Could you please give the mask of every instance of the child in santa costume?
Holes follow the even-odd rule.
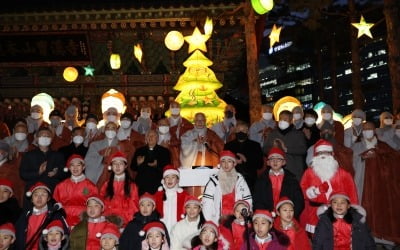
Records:
[[[156,208],[160,215],[161,219],[166,225],[168,232],[170,232],[172,228],[178,221],[182,219],[181,216],[184,212],[184,203],[189,194],[181,188],[180,188],[178,184],[180,175],[178,170],[172,165],[166,165],[163,169],[163,174],[162,185],[159,189],[155,194]]]
[[[15,232],[16,234],[15,228],[12,223],[7,223],[0,225],[0,249],[5,250],[9,250],[14,249],[14,245],[13,244],[15,241],[16,237]]]
[[[286,250],[290,242],[288,237],[283,233],[274,229],[273,226],[273,220],[271,212],[267,210],[255,210],[252,219],[254,232],[250,234],[249,243],[246,241],[242,244],[241,249],[244,250]]]
[[[32,208],[24,212],[20,217],[16,223],[16,249],[20,250],[29,249],[35,250],[39,249],[39,241],[43,229],[47,226],[54,220],[58,220],[62,221],[62,227],[65,232],[69,232],[68,226],[65,220],[65,212],[58,203],[54,203],[51,196],[50,188],[41,182],[36,182],[29,190],[26,194],[28,198],[31,198]]]
[[[141,236],[145,234],[145,240],[142,241],[142,250],[170,250],[169,245],[166,236],[166,229],[164,224],[160,222],[155,221],[149,223],[144,226],[142,231],[140,232]]]
[[[60,250],[58,249],[64,250],[69,249],[69,236],[64,233],[63,226],[62,222],[59,220],[54,220],[43,230],[43,234],[40,243],[39,249],[42,250]]]
[[[275,229],[284,233],[289,237],[290,241],[290,245],[288,246],[288,250],[311,250],[311,245],[308,237],[304,229],[300,226],[298,222],[294,217],[294,203],[287,197],[282,197],[278,202],[276,206],[276,212],[278,216],[275,218],[274,225]]]
[[[145,224],[155,221],[159,221],[160,216],[156,210],[156,204],[154,196],[148,193],[145,193],[139,197],[139,211],[134,214],[134,219],[128,223],[122,234],[120,238],[119,244],[119,248],[124,250],[125,249],[141,249],[141,243],[144,239],[144,235],[140,235],[139,233],[143,228]],[[167,240],[169,243],[169,236],[167,231],[166,234]]]
[[[70,240],[71,250],[96,250],[100,249],[100,240],[101,232],[114,221],[117,225],[118,222],[111,217],[106,217],[102,215],[104,212],[105,206],[103,201],[101,197],[97,195],[92,195],[87,199],[86,204],[86,213],[84,213],[84,217],[81,222],[76,225],[72,230]]]
[[[16,198],[15,198],[13,190],[13,184],[10,180],[1,178],[0,181],[0,225],[9,222],[11,223],[15,223],[19,217],[21,213],[21,209]]]
[[[80,215],[84,212],[86,208],[85,204],[88,197],[98,194],[98,190],[96,186],[88,179],[86,177],[83,172],[85,168],[85,163],[83,157],[77,154],[73,154],[68,158],[66,166],[63,171],[71,171],[71,177],[65,180],[58,184],[55,188],[53,198],[58,202],[62,204],[66,212],[68,225],[72,228],[80,222]]]
[[[280,197],[285,196],[291,199],[295,205],[295,217],[298,218],[304,208],[304,200],[302,191],[298,180],[297,180],[295,175],[285,168],[286,164],[286,156],[283,150],[277,147],[273,147],[269,152],[267,162],[268,168],[257,180],[255,185],[253,199],[255,209],[264,209],[272,211],[274,210]]]
[[[218,226],[212,221],[206,221],[203,225],[200,231],[199,235],[195,236],[191,242],[191,246],[196,246],[191,249],[198,250],[226,250],[230,249],[230,246],[226,239],[221,235],[220,234]]]
[[[362,206],[351,204],[349,196],[344,192],[336,192],[331,194],[329,199],[330,203],[330,207],[323,206],[318,209],[320,216],[313,239],[313,249],[320,250],[343,250],[351,249],[358,250],[377,249],[374,240],[366,223],[366,213]]]
[[[235,202],[233,209],[233,215],[227,217],[227,219],[222,221],[220,227],[220,232],[230,243],[230,250],[239,250],[245,239],[247,231],[246,230],[246,224],[249,231],[251,225],[249,219],[250,218],[251,210],[249,203],[243,200],[238,200],[240,201]]]
[[[133,216],[138,210],[138,189],[136,185],[131,178],[128,172],[127,165],[127,159],[125,154],[119,151],[112,155],[111,160],[111,168],[112,172],[108,181],[104,183],[100,191],[100,195],[104,198],[106,209],[105,215],[113,215],[120,216],[123,221],[123,227],[125,227],[128,222],[132,220]]]
[[[305,199],[305,208],[301,215],[300,220],[301,225],[310,233],[314,233],[315,227],[318,221],[317,210],[320,205],[328,204],[330,195],[335,192],[341,191],[347,193],[352,204],[358,204],[358,200],[356,188],[353,178],[350,173],[349,173],[339,166],[338,161],[334,158],[333,145],[326,140],[320,139],[314,146],[314,156],[311,165],[304,173],[300,183]]]
[[[205,221],[204,217],[201,211],[201,201],[197,198],[193,196],[188,196],[185,201],[184,206],[185,214],[183,215],[184,219],[181,220],[174,225],[171,231],[171,250],[175,250],[190,249],[192,248],[191,243],[191,239],[195,236],[199,234],[201,227]]]
[[[118,250],[118,248],[120,233],[119,229],[116,225],[112,224],[108,224],[104,229],[101,235],[100,242],[101,240],[101,250]]]

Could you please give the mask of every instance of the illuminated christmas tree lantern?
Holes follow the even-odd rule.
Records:
[[[66,67],[63,72],[63,77],[66,81],[70,82],[74,82],[77,78],[79,74],[77,69],[74,67]]]
[[[165,38],[164,42],[166,46],[169,50],[176,51],[180,49],[183,46],[184,40],[182,33],[174,30],[175,31],[170,31]]]
[[[110,59],[110,65],[113,70],[116,70],[120,69],[121,63],[121,59],[119,54],[111,54]]]
[[[251,3],[254,10],[257,14],[262,15],[268,12],[273,8],[274,4],[273,0],[251,0]]]

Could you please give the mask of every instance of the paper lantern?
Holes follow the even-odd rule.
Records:
[[[50,122],[49,117],[50,112],[54,109],[55,105],[54,106],[54,101],[52,97],[46,93],[39,93],[32,98],[31,103],[31,107],[35,105],[38,105],[42,107],[43,111],[43,120],[47,121],[45,122]]]
[[[207,17],[205,23],[204,27],[205,35],[212,35],[213,27],[213,22],[211,18]]]
[[[256,13],[257,13],[260,15],[262,15],[268,12],[272,9],[274,5],[273,0],[251,0],[251,2],[252,6]]]
[[[293,108],[297,106],[301,106],[301,102],[296,98],[291,96],[286,96],[281,98],[274,104],[273,110],[274,116],[277,121],[279,120],[279,115],[281,111],[285,110],[292,111]]]
[[[142,62],[143,52],[140,44],[136,44],[138,45],[134,45],[134,55],[137,60],[141,63]]]
[[[121,63],[120,55],[118,54],[111,54],[110,59],[110,65],[113,70],[117,70],[120,69]]]
[[[63,72],[63,77],[66,81],[71,82],[73,82],[77,79],[78,75],[78,70],[74,67],[66,67]]]
[[[164,42],[166,46],[169,50],[176,51],[180,49],[183,46],[184,40],[182,33],[174,30],[175,31],[170,31],[165,38]]]

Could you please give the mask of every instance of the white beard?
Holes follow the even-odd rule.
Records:
[[[312,161],[312,167],[314,172],[321,180],[323,182],[330,180],[336,173],[339,165],[336,159],[332,156],[325,155],[321,155],[319,156],[315,156]]]
[[[237,178],[237,173],[235,169],[233,168],[230,172],[226,172],[221,169],[219,170],[218,175],[219,182],[221,190],[223,195],[233,192],[234,188],[236,184]]]

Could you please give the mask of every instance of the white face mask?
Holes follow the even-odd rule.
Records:
[[[316,121],[315,118],[311,117],[306,117],[304,121],[305,121],[306,125],[310,126],[314,125]]]
[[[163,134],[167,134],[169,131],[169,126],[161,126],[158,128],[160,133]]]
[[[180,113],[180,108],[171,108],[170,111],[171,109],[171,114],[174,115],[179,115]]]
[[[92,130],[96,128],[97,128],[97,124],[92,122],[88,122],[86,125],[86,128],[90,130]]]
[[[332,114],[330,113],[322,113],[322,116],[323,120],[327,121],[330,120],[331,120],[332,116]]]
[[[73,143],[78,144],[79,144],[83,143],[84,139],[83,137],[78,135],[79,136],[74,136],[73,139]]]
[[[42,118],[41,117],[41,113],[36,112],[32,112],[31,114],[31,118],[35,120]]]
[[[141,112],[141,115],[140,116],[145,119],[151,118],[150,117],[150,113],[146,112]]]
[[[105,134],[108,139],[113,139],[116,135],[116,131],[112,130],[107,130],[106,129]]]
[[[40,137],[39,136],[38,141],[39,146],[47,147],[48,146],[51,144],[51,138],[49,137]]]
[[[27,135],[24,133],[15,133],[15,139],[18,141],[22,141],[26,139]]]
[[[107,121],[110,122],[116,122],[117,118],[115,115],[108,115],[107,117]]]
[[[121,123],[121,127],[124,129],[128,129],[131,125],[131,121],[127,120],[122,120]]]
[[[400,138],[400,129],[396,129],[395,131],[395,135]]]
[[[280,121],[279,121],[278,125],[281,130],[283,130],[287,129],[290,125],[287,121],[282,121],[284,120]]]
[[[272,113],[266,112],[267,113],[262,113],[262,116],[264,120],[271,120],[272,118]]]
[[[360,118],[354,117],[356,118],[352,118],[353,123],[355,126],[359,126],[362,122],[362,119]]]
[[[302,116],[300,113],[294,113],[293,115],[293,119],[296,120],[300,120]]]
[[[363,133],[363,137],[367,139],[369,139],[373,138],[374,134],[374,131],[372,130],[365,130],[361,133]]]
[[[384,122],[384,124],[388,126],[393,124],[393,119],[389,118],[385,118],[383,122]]]

